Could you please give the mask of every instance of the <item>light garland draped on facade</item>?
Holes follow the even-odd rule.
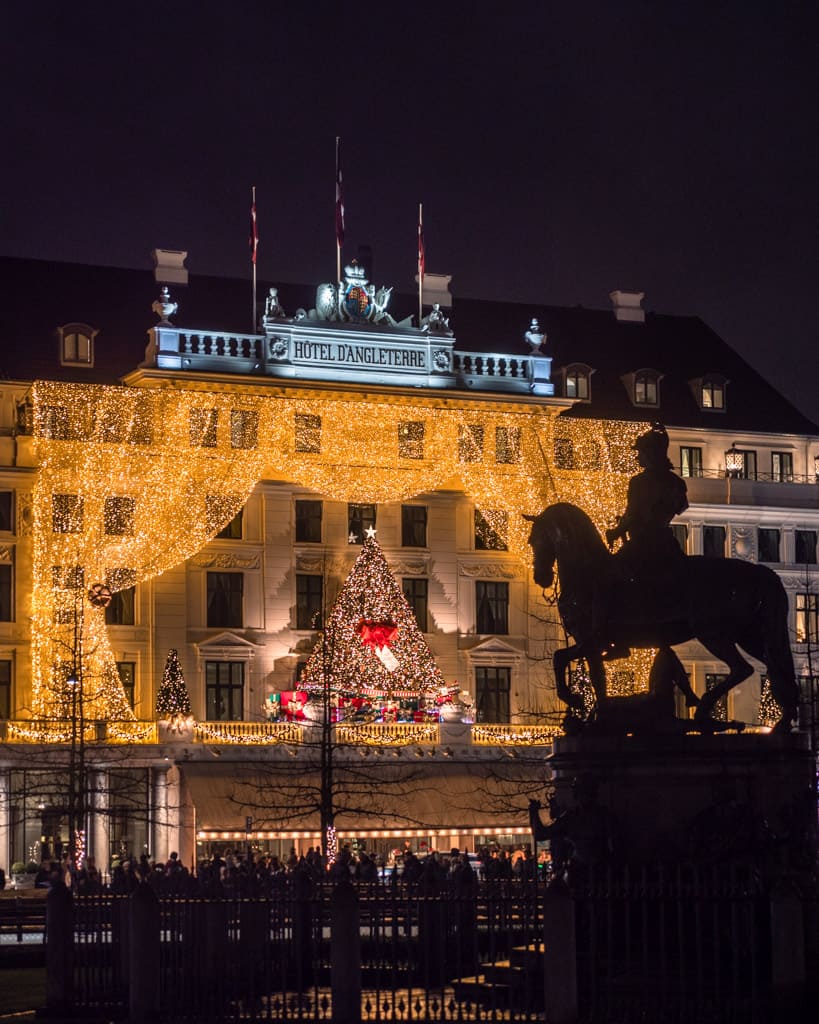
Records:
[[[632,442],[647,425],[560,418],[549,407],[507,404],[508,411],[466,398],[432,396],[425,402],[381,396],[378,402],[352,396],[312,398],[226,389],[219,391],[177,387],[141,388],[38,382],[33,386],[28,409],[38,467],[33,498],[32,710],[35,718],[68,718],[80,674],[84,717],[133,721],[106,633],[104,609],[87,601],[88,588],[99,582],[115,592],[155,577],[197,553],[238,513],[259,481],[267,477],[286,479],[333,500],[358,503],[400,502],[443,486],[462,488],[514,555],[529,563],[528,526],[521,513],[536,513],[553,501],[566,500],[583,507],[600,529],[611,523],[624,506],[628,477],[636,468]]]

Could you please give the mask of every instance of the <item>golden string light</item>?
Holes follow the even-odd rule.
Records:
[[[504,540],[509,551],[529,564],[528,525],[522,517],[561,499],[581,506],[601,530],[623,509],[629,475],[637,468],[631,446],[646,424],[560,418],[550,408],[511,401],[502,409],[469,396],[407,401],[399,395],[372,399],[334,394],[313,398],[239,390],[199,390],[197,386],[146,388],[37,382],[30,393],[30,415],[38,466],[33,498],[32,706],[35,719],[66,719],[76,698],[67,680],[79,675],[83,714],[87,719],[133,721],[107,635],[104,609],[90,604],[87,589],[100,582],[115,592],[160,575],[195,554],[240,511],[256,484],[265,477],[285,479],[337,501],[365,503],[400,502],[442,486],[461,488]]]

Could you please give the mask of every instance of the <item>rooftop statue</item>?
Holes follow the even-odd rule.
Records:
[[[543,588],[553,585],[555,562],[561,579],[558,609],[573,644],[554,653],[554,666],[558,696],[571,708],[582,709],[582,698],[568,685],[567,672],[570,662],[585,659],[599,709],[607,699],[604,660],[628,655],[630,648],[659,648],[663,658],[663,678],[681,684],[682,667],[670,647],[695,638],[730,669],[725,679],[700,698],[693,722],[704,732],[726,727],[710,718],[717,701],[754,672],[737,645],[766,665],[772,694],[782,713],[774,731],[788,732],[797,718],[798,694],[788,632],[788,597],[778,576],[766,566],[738,560],[683,555],[669,526],[673,517],[687,507],[685,483],[673,473],[665,454],[668,442],[664,428],[655,426],[635,443],[642,469],[629,483],[627,509],[607,535],[609,545],[622,538],[623,546],[612,555],[586,513],[569,503],[558,503],[533,518],[529,542],[534,552],[534,581]]]
[[[439,303],[434,303],[430,312],[421,322],[421,331],[437,334],[452,335],[453,333],[449,325],[449,320],[444,314]]]
[[[275,287],[270,287],[268,296],[265,299],[264,320],[283,319],[286,315],[284,310],[280,303],[278,295],[278,289]]]

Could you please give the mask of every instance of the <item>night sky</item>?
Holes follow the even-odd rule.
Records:
[[[149,266],[153,247],[188,249],[191,272],[247,276],[249,186],[257,185],[260,279],[314,283],[334,277],[334,139],[343,136],[348,260],[364,244],[374,249],[370,280],[410,291],[415,270],[417,203],[423,201],[428,271],[453,274],[453,292],[465,296],[605,308],[612,288],[644,290],[648,310],[701,316],[815,420],[819,420],[817,321],[819,144],[817,128],[819,20],[814,2],[609,2],[333,4],[299,2],[21,3],[4,10],[0,68],[3,78],[0,249],[1,254],[135,267]]]

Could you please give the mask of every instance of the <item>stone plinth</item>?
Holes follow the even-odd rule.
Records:
[[[593,839],[585,846],[599,850],[603,833],[616,859],[643,863],[657,858],[686,859],[744,858],[786,861],[794,867],[816,855],[816,825],[812,796],[813,759],[805,735],[733,734],[706,736],[689,734],[676,736],[566,737],[556,740],[550,761],[555,786],[556,818],[561,818],[567,838]]]

